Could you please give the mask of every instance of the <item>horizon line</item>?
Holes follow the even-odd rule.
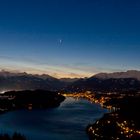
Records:
[[[73,77],[71,77],[67,75],[68,76],[61,76],[63,75],[59,76],[56,76],[52,74],[44,73],[36,73],[38,72],[34,73],[33,73],[26,71],[12,70],[0,69],[0,72],[7,72],[15,74],[22,74],[35,75],[39,75],[39,76],[43,75],[47,75],[54,78],[59,79],[67,78],[71,79],[80,78],[88,78],[100,73],[108,73],[106,74],[117,73],[122,72],[135,71],[140,72],[140,70],[131,69],[130,71],[130,69],[121,71],[110,72],[106,72],[105,70],[105,72],[101,72],[93,73],[92,75],[82,76],[81,77],[79,76],[75,77],[77,76]]]

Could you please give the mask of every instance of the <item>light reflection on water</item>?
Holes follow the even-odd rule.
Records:
[[[34,110],[30,111],[26,110],[14,111],[6,113],[7,114],[0,115],[0,126],[1,132],[9,132],[7,133],[19,132],[23,134],[30,140],[76,140],[80,139],[81,140],[88,140],[88,138],[85,131],[86,126],[90,123],[92,123],[99,118],[102,117],[103,114],[107,112],[107,111],[96,104],[92,104],[86,100],[82,99],[78,100],[70,97],[67,97],[65,101],[57,108],[44,110]]]

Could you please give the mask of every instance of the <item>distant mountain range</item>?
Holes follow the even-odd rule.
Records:
[[[132,70],[128,70],[130,71],[122,72],[108,73],[100,73],[93,76],[93,78],[104,79],[108,79],[112,78],[116,79],[125,78],[134,78],[138,80],[140,80],[140,71]]]
[[[70,82],[68,78],[67,80],[61,79],[63,80],[55,78],[46,74],[38,75],[36,73],[36,75],[24,73],[15,73],[4,71],[0,71],[0,92],[2,92],[12,90],[30,90],[41,89],[54,91],[58,90],[63,89],[70,84],[72,79],[70,79]]]
[[[36,73],[36,75],[24,73],[15,73],[2,70],[1,72],[0,70],[0,92],[12,90],[29,90],[40,89],[56,91],[58,90],[59,92],[60,90],[67,91],[84,91],[88,90],[107,91],[129,90],[130,89],[135,90],[139,90],[140,88],[140,71],[131,70],[126,72],[105,73],[100,73],[88,78],[80,78],[82,79],[74,78],[66,78],[58,79],[46,74],[38,75]]]
[[[126,72],[104,73],[100,73],[93,76],[89,78],[85,79],[81,79],[71,84],[71,85],[67,87],[67,91],[88,91],[86,90],[95,91],[107,91],[105,92],[112,91],[119,91],[136,90],[140,90],[140,71],[130,70]]]

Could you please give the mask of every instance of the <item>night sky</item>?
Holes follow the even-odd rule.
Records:
[[[124,71],[132,69],[140,70],[140,0],[0,0],[0,69],[3,69],[13,71],[33,73],[38,73],[40,74],[45,73],[57,77],[81,77],[90,76],[96,73],[103,72],[107,72]]]

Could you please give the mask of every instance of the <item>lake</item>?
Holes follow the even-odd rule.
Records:
[[[85,130],[87,125],[94,122],[103,116],[103,114],[108,112],[107,110],[100,107],[100,105],[91,103],[88,101],[84,99],[76,99],[71,97],[67,97],[64,102],[62,102],[60,106],[57,108],[42,110],[23,110],[13,111],[0,115],[0,129],[1,133],[7,133],[11,134],[15,132],[18,132],[24,135],[25,135],[28,140],[79,140],[77,139],[84,140],[88,140],[88,137]]]

